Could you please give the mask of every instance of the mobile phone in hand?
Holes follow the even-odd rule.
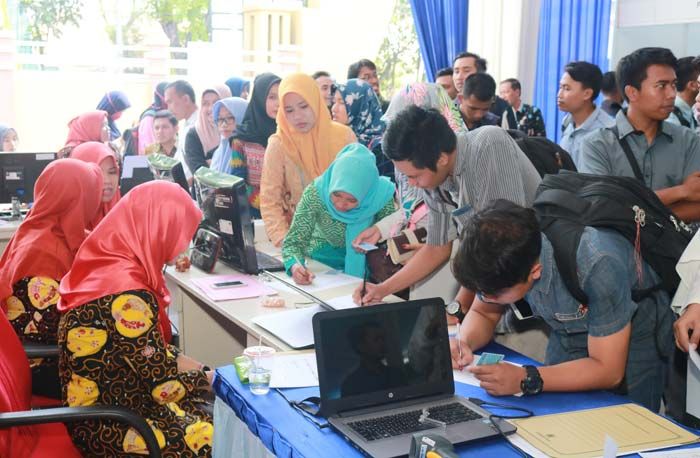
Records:
[[[360,249],[361,249],[366,252],[378,249],[378,246],[367,242],[363,242],[357,245]]]
[[[213,283],[211,286],[212,288],[217,289],[231,288],[245,286],[245,283],[241,281],[223,281],[225,282],[221,282]]]

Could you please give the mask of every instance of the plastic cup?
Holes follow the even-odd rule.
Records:
[[[275,350],[273,348],[264,346],[253,346],[245,349],[243,354],[251,360],[251,365],[248,371],[248,377],[250,392],[257,395],[264,395],[268,393],[272,373]]]

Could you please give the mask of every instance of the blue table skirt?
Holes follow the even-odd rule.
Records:
[[[334,457],[357,457],[361,455],[356,449],[330,428],[320,429],[287,404],[281,396],[273,390],[266,396],[254,396],[248,388],[240,383],[233,366],[217,368],[214,384],[215,393],[232,408],[240,419],[246,423],[251,432],[261,438],[266,447],[279,457],[315,457],[328,456],[331,451]],[[533,411],[536,415],[540,415],[600,407],[630,402],[627,398],[602,391],[579,393],[545,393],[532,397],[491,397],[481,388],[456,382],[456,393],[466,397],[476,397],[483,400],[523,407]],[[508,456],[518,456],[504,439],[497,438],[456,446],[459,457]],[[494,343],[484,350],[504,354],[507,360],[521,364],[537,364],[528,358]],[[318,396],[318,387],[311,388],[289,389],[282,390],[290,400],[300,400],[310,396]],[[501,410],[504,415],[509,413]]]

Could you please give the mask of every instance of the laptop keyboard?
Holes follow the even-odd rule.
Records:
[[[348,423],[348,426],[368,441],[372,441],[420,431],[435,428],[437,424],[430,422],[421,423],[419,419],[423,413],[422,409],[418,409],[391,415]],[[443,422],[447,425],[483,418],[483,416],[460,403],[455,402],[428,408],[429,419]]]
[[[284,264],[279,260],[271,256],[261,252],[256,251],[256,254],[258,270],[266,270],[272,272],[281,271],[285,270]]]

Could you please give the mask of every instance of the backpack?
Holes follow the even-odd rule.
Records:
[[[624,236],[635,248],[635,258],[640,269],[642,260],[647,262],[660,277],[661,282],[651,288],[632,290],[632,299],[637,302],[663,287],[672,296],[680,281],[676,268],[677,263],[693,235],[693,231],[661,202],[655,193],[635,178],[576,173],[563,170],[558,175],[546,175],[537,191],[537,195],[533,206],[542,230],[553,246],[555,263],[569,292],[582,304],[588,304],[588,298],[579,285],[576,256],[583,230],[587,226],[612,229]]]
[[[518,146],[525,154],[541,176],[542,178],[547,174],[556,174],[561,170],[577,171],[576,167],[569,153],[562,148],[557,144],[544,137],[531,137],[518,130],[508,130],[508,132],[516,142]]]

